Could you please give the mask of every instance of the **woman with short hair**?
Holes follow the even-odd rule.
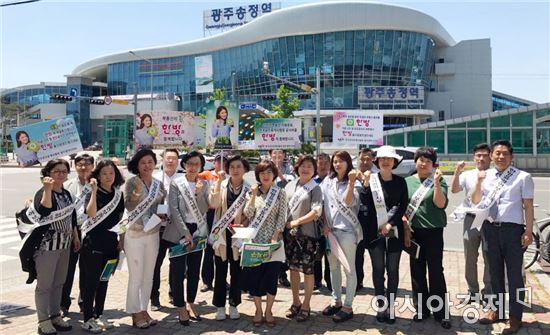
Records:
[[[205,161],[203,155],[195,150],[184,156],[180,164],[185,170],[185,175],[174,179],[170,187],[169,197],[170,215],[171,219],[164,232],[162,238],[175,246],[183,243],[189,250],[194,247],[194,237],[205,237],[209,234],[206,219],[206,213],[208,208],[209,183],[198,178],[198,174],[203,171]],[[178,309],[180,325],[190,326],[189,320],[201,321],[202,319],[196,310],[194,303],[198,288],[202,251],[196,251],[191,253],[170,258],[170,273],[171,279],[170,283],[174,304]],[[186,278],[186,289],[187,297],[184,293],[184,282]],[[192,316],[188,315],[191,311]]]
[[[313,177],[317,175],[317,163],[312,155],[301,155],[296,163],[294,169],[298,178],[288,183],[285,188],[288,205],[288,216],[284,235],[286,256],[290,271],[290,279],[293,302],[286,314],[287,318],[295,318],[299,323],[309,319],[311,309],[310,304],[314,286],[314,264],[321,247],[319,243],[320,233],[316,220],[322,215],[323,195],[321,189]],[[299,294],[300,288],[300,272],[304,273],[304,299],[301,303]]]
[[[279,243],[278,249],[272,253],[270,257],[260,265],[255,267],[247,267],[243,270],[247,283],[247,288],[254,301],[256,309],[253,321],[254,326],[259,327],[264,320],[269,328],[276,326],[272,310],[277,290],[277,281],[281,266],[285,259],[285,251],[282,235],[286,222],[287,209],[286,194],[284,190],[274,185],[279,171],[272,161],[264,160],[257,165],[255,170],[256,184],[251,187],[251,191],[247,196],[248,201],[245,206],[244,214],[250,221],[249,227],[254,229],[252,243],[265,244]],[[262,296],[267,296],[267,302],[264,314],[261,305]]]
[[[26,213],[29,218],[37,227],[32,230],[27,237],[20,253],[22,257],[29,261],[31,277],[36,270],[37,285],[35,291],[35,301],[38,320],[38,334],[56,334],[56,331],[68,331],[73,327],[61,317],[60,305],[63,285],[66,279],[69,261],[70,246],[79,251],[80,245],[76,229],[77,224],[75,207],[71,193],[62,187],[70,171],[69,163],[62,159],[55,159],[49,161],[41,171],[43,187],[36,192],[32,206]]]
[[[133,326],[142,329],[155,325],[159,322],[152,318],[147,311],[153,282],[154,269],[158,252],[159,241],[160,219],[156,216],[157,208],[162,201],[166,194],[161,181],[152,177],[157,162],[156,155],[151,149],[140,149],[128,163],[128,171],[135,175],[126,182],[124,194],[125,206],[128,212],[128,222],[124,235],[120,240],[123,241],[122,246],[128,259],[129,280],[128,285],[126,305],[127,312],[131,313]]]

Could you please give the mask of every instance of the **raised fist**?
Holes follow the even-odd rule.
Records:
[[[358,176],[358,171],[354,169],[352,170],[348,173],[348,178],[350,183],[354,183]]]
[[[442,176],[443,176],[443,173],[438,167],[435,171],[434,179],[435,181],[439,181]]]
[[[226,172],[224,170],[220,170],[218,173],[219,179],[221,181],[223,181],[226,177]]]
[[[134,192],[137,194],[141,194],[141,193],[143,189],[143,185],[142,181],[138,178],[135,178],[134,181]]]
[[[91,187],[93,192],[96,192],[97,190],[97,180],[95,178],[91,178],[89,183]]]
[[[53,178],[47,176],[43,178],[42,182],[45,190],[47,191],[51,191],[53,187],[54,182]]]
[[[199,194],[201,191],[204,185],[203,181],[202,181],[199,179],[198,178],[195,186],[195,194]]]
[[[478,181],[480,181],[480,182],[484,180],[486,177],[486,171],[484,170],[480,171],[478,173]]]
[[[456,172],[460,173],[463,172],[464,168],[466,164],[465,161],[460,161],[458,162],[457,163],[456,168]]]
[[[251,194],[253,195],[257,195],[258,189],[259,188],[258,184],[255,184],[251,186]]]

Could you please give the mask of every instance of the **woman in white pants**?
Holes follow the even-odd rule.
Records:
[[[158,205],[166,194],[161,182],[152,177],[157,162],[155,153],[148,149],[142,149],[137,152],[128,163],[128,171],[136,175],[130,178],[126,183],[124,194],[125,200],[125,207],[129,213],[130,221],[134,213],[139,218],[130,222],[122,240],[124,249],[128,262],[129,277],[126,307],[127,312],[132,314],[133,326],[142,329],[157,324],[157,320],[153,319],[147,312],[149,300],[153,282],[153,277],[159,244],[159,235],[160,225],[156,225],[151,229],[144,231],[144,227],[156,213]],[[138,213],[132,212],[135,208]]]

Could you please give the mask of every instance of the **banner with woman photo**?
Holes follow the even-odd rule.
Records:
[[[138,112],[136,117],[136,134],[135,132],[136,143],[138,147],[146,147],[150,148],[154,145],[189,146],[193,145],[195,134],[195,118],[194,113],[190,112],[168,111]]]
[[[14,151],[17,155],[17,161],[22,166],[31,166],[39,163],[45,163],[52,159],[58,158],[82,151],[82,146],[79,135],[73,116],[66,117],[33,124],[27,126],[14,128],[11,131],[11,135],[14,146]]]
[[[237,105],[235,102],[227,100],[216,100],[208,102],[205,109],[206,115],[206,146],[214,149],[223,150],[230,150],[237,147],[238,143],[239,123],[239,110]]]

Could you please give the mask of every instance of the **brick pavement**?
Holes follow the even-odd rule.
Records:
[[[301,323],[286,319],[284,315],[291,302],[291,289],[279,288],[273,312],[276,318],[276,327],[270,329],[265,326],[258,328],[251,326],[254,307],[252,300],[243,293],[243,302],[239,307],[242,319],[235,321],[228,319],[222,322],[214,320],[215,309],[211,304],[212,292],[199,293],[197,298],[198,308],[203,317],[202,322],[193,322],[189,328],[178,325],[175,308],[167,307],[158,312],[151,312],[151,315],[161,321],[158,325],[146,330],[139,330],[131,327],[131,319],[124,311],[126,295],[127,272],[119,271],[111,280],[108,292],[105,315],[111,320],[117,323],[118,327],[104,333],[115,335],[120,334],[299,334],[441,334],[447,333],[466,334],[487,334],[498,333],[503,329],[504,323],[488,326],[469,324],[462,319],[461,311],[451,307],[453,328],[446,332],[431,318],[421,323],[412,322],[412,311],[397,312],[397,322],[393,325],[380,324],[376,322],[374,310],[369,306],[373,296],[372,284],[369,274],[371,273],[370,260],[366,255],[364,290],[358,293],[354,302],[355,318],[343,324],[335,324],[330,318],[322,316],[320,312],[331,300],[329,292],[325,289],[315,292],[312,301],[312,317],[308,321]],[[36,316],[34,308],[34,287],[29,285],[26,289],[4,293],[0,298],[1,303],[10,303],[24,305],[28,307],[0,315],[0,333],[13,335],[36,334]],[[550,293],[532,272],[527,272],[527,287],[532,287],[533,297],[532,309],[526,309],[524,316],[524,327],[519,333],[528,335],[545,334],[550,335]],[[464,267],[462,252],[445,251],[444,264],[448,289],[452,297],[468,291],[463,277]],[[411,284],[408,257],[403,253],[400,269],[400,289],[398,302],[403,306],[403,296],[410,293]],[[80,329],[81,317],[73,300],[70,316],[70,322],[74,328],[69,334],[86,334]],[[168,306],[167,295],[167,274],[168,266],[166,261],[162,271],[161,304]],[[76,287],[73,291],[73,298],[78,295]],[[455,298],[451,298],[455,304],[459,301]]]

